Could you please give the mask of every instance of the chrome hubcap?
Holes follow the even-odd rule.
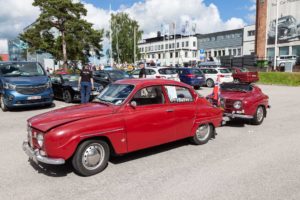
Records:
[[[264,111],[262,107],[259,107],[257,110],[257,119],[259,122],[262,121],[262,120],[264,116]]]
[[[99,144],[95,143],[87,147],[83,153],[82,158],[82,163],[85,168],[89,170],[93,170],[98,168],[102,163],[104,159],[105,152],[103,146]]]
[[[64,92],[64,100],[69,100],[70,98],[70,94],[68,92]]]
[[[198,140],[202,141],[206,140],[209,136],[210,130],[210,125],[206,124],[205,125],[201,125],[197,130],[196,132],[196,136]]]

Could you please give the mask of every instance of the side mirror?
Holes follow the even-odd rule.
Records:
[[[137,105],[136,101],[132,101],[131,100],[130,105],[132,108],[136,108],[137,106]]]

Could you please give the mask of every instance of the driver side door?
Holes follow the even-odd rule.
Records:
[[[136,102],[136,106],[128,105],[126,111],[125,120],[127,136],[128,152],[137,150],[166,143],[174,140],[175,136],[175,127],[173,119],[173,113],[168,104],[166,104],[165,97],[161,86],[151,86],[140,89],[134,96],[130,102]]]

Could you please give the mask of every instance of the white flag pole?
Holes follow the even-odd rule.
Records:
[[[275,38],[274,51],[275,55],[273,56],[275,57],[274,60],[274,70],[276,70],[277,64],[277,54],[278,50],[277,52],[278,35],[278,20],[279,4],[279,0],[276,0],[276,17],[275,32]]]

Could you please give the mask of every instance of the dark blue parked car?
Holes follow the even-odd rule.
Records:
[[[24,107],[41,105],[48,106],[52,105],[53,99],[53,93],[50,79],[46,72],[40,64],[36,62],[0,62],[0,105],[2,110],[6,111],[11,108],[18,107]]]
[[[202,74],[201,70],[194,68],[179,68],[177,69],[179,77],[181,82],[183,82],[192,86],[194,86],[195,89],[199,89],[205,82],[205,78],[203,72]]]

